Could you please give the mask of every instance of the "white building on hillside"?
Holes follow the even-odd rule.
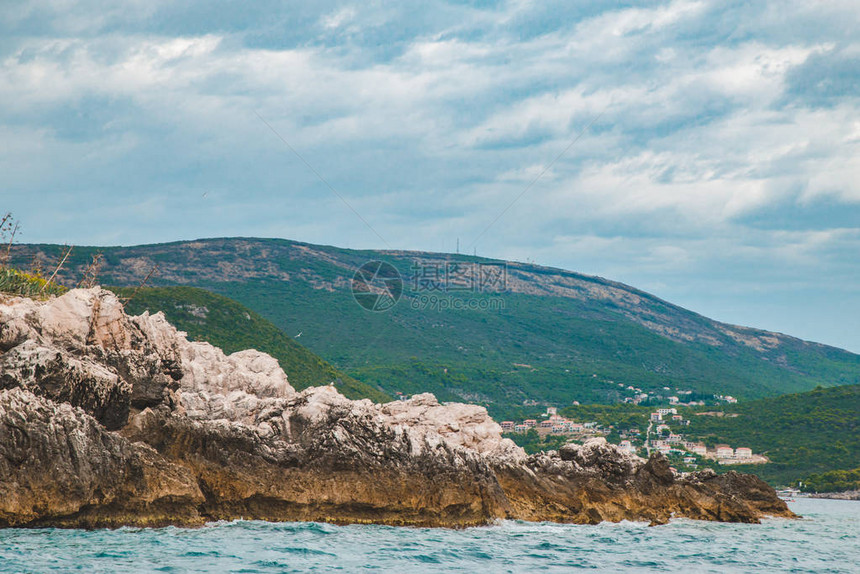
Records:
[[[629,440],[622,440],[619,445],[622,450],[635,454],[636,453],[636,449]]]
[[[715,453],[717,458],[734,458],[734,450],[728,445],[722,444],[718,444],[720,445],[716,445]]]

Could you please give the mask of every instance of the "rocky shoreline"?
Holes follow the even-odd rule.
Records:
[[[754,523],[764,516],[794,517],[772,488],[755,476],[731,472],[719,476],[708,470],[682,477],[674,475],[661,454],[644,461],[598,439],[531,456],[501,435],[501,429],[481,406],[438,403],[431,394],[382,405],[346,399],[329,385],[296,392],[274,358],[253,350],[227,355],[209,344],[189,341],[159,314],[128,317],[113,293],[95,288],[77,289],[47,301],[0,297],[0,491],[0,526],[118,527],[123,526],[199,525],[212,520],[248,519],[457,527],[487,524],[499,519],[580,523],[633,520],[662,524],[674,517]]]
[[[841,500],[847,500],[860,501],[860,490],[847,491],[826,493],[817,493],[806,495],[810,498]]]

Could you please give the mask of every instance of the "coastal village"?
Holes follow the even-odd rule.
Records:
[[[690,421],[678,413],[677,407],[670,406],[656,409],[650,413],[647,430],[629,429],[619,431],[619,446],[628,452],[647,456],[655,450],[667,456],[678,455],[688,469],[696,469],[703,458],[723,465],[746,464],[763,464],[770,461],[766,456],[753,453],[751,447],[717,444],[710,448],[704,442],[688,440],[683,433],[683,428],[690,425]],[[548,407],[539,419],[527,419],[520,422],[504,421],[500,423],[504,432],[522,434],[534,430],[542,439],[548,435],[564,436],[580,441],[593,437],[610,435],[615,428],[603,426],[594,421],[588,422],[573,421],[559,415],[556,407]],[[696,416],[721,416],[720,412],[704,412]],[[734,402],[733,397],[718,397],[727,402]],[[671,402],[677,405],[678,397],[670,397]]]

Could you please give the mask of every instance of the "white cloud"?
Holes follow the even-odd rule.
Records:
[[[340,28],[354,19],[357,13],[355,8],[348,6],[326,15],[322,19],[323,28],[332,29]]]
[[[0,165],[13,207],[34,231],[32,239],[86,242],[90,228],[116,243],[211,235],[268,233],[357,247],[375,247],[378,241],[254,115],[259,112],[385,236],[403,247],[451,250],[458,235],[465,244],[487,227],[597,114],[604,114],[480,240],[479,252],[570,266],[651,285],[672,285],[729,268],[739,285],[785,285],[791,266],[810,274],[850,274],[847,254],[859,244],[855,229],[845,223],[816,222],[814,231],[802,230],[804,213],[830,201],[846,211],[860,204],[860,103],[855,95],[829,91],[824,105],[791,91],[792,73],[825,58],[856,59],[856,44],[847,32],[858,17],[851,3],[735,5],[680,1],[630,8],[516,1],[485,9],[450,4],[400,5],[328,3],[254,14],[252,7],[220,15],[193,4],[137,2],[123,11],[88,2],[15,7],[0,16],[0,119]],[[47,217],[29,197],[69,199],[77,194],[103,207],[67,223],[59,211]],[[795,219],[765,231],[752,224],[779,208]],[[207,207],[195,207],[203,190],[212,190]]]

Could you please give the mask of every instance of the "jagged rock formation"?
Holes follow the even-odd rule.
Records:
[[[792,516],[772,489],[755,477],[733,473],[719,476],[707,471],[683,478],[674,476],[665,459],[658,455],[646,462],[598,439],[530,457],[501,435],[501,429],[480,406],[438,403],[431,394],[382,405],[346,399],[330,386],[311,388],[297,394],[273,358],[253,350],[228,355],[205,343],[190,342],[159,314],[128,317],[112,293],[94,287],[42,302],[19,298],[0,299],[0,388],[0,462],[0,525],[116,526],[121,525],[199,524],[207,520],[244,518],[451,526],[477,525],[501,518],[587,523],[628,519],[663,523],[673,516],[755,523],[763,515]]]
[[[665,457],[656,452],[647,462],[606,443],[604,438],[595,438],[582,445],[566,445],[560,451],[531,455],[523,466],[509,466],[496,470],[499,480],[516,516],[528,520],[545,520],[594,524],[602,521],[647,520],[654,524],[662,524],[675,517],[734,522],[757,522],[762,515],[793,516],[770,486],[754,475],[744,475],[732,471],[721,476],[708,469],[682,477],[675,477]]]
[[[98,526],[189,524],[201,522],[197,508],[204,500],[194,476],[188,468],[172,463],[144,443],[133,443],[107,430],[92,417],[68,404],[54,402],[22,389],[0,391],[0,525],[11,526],[25,525]]]

